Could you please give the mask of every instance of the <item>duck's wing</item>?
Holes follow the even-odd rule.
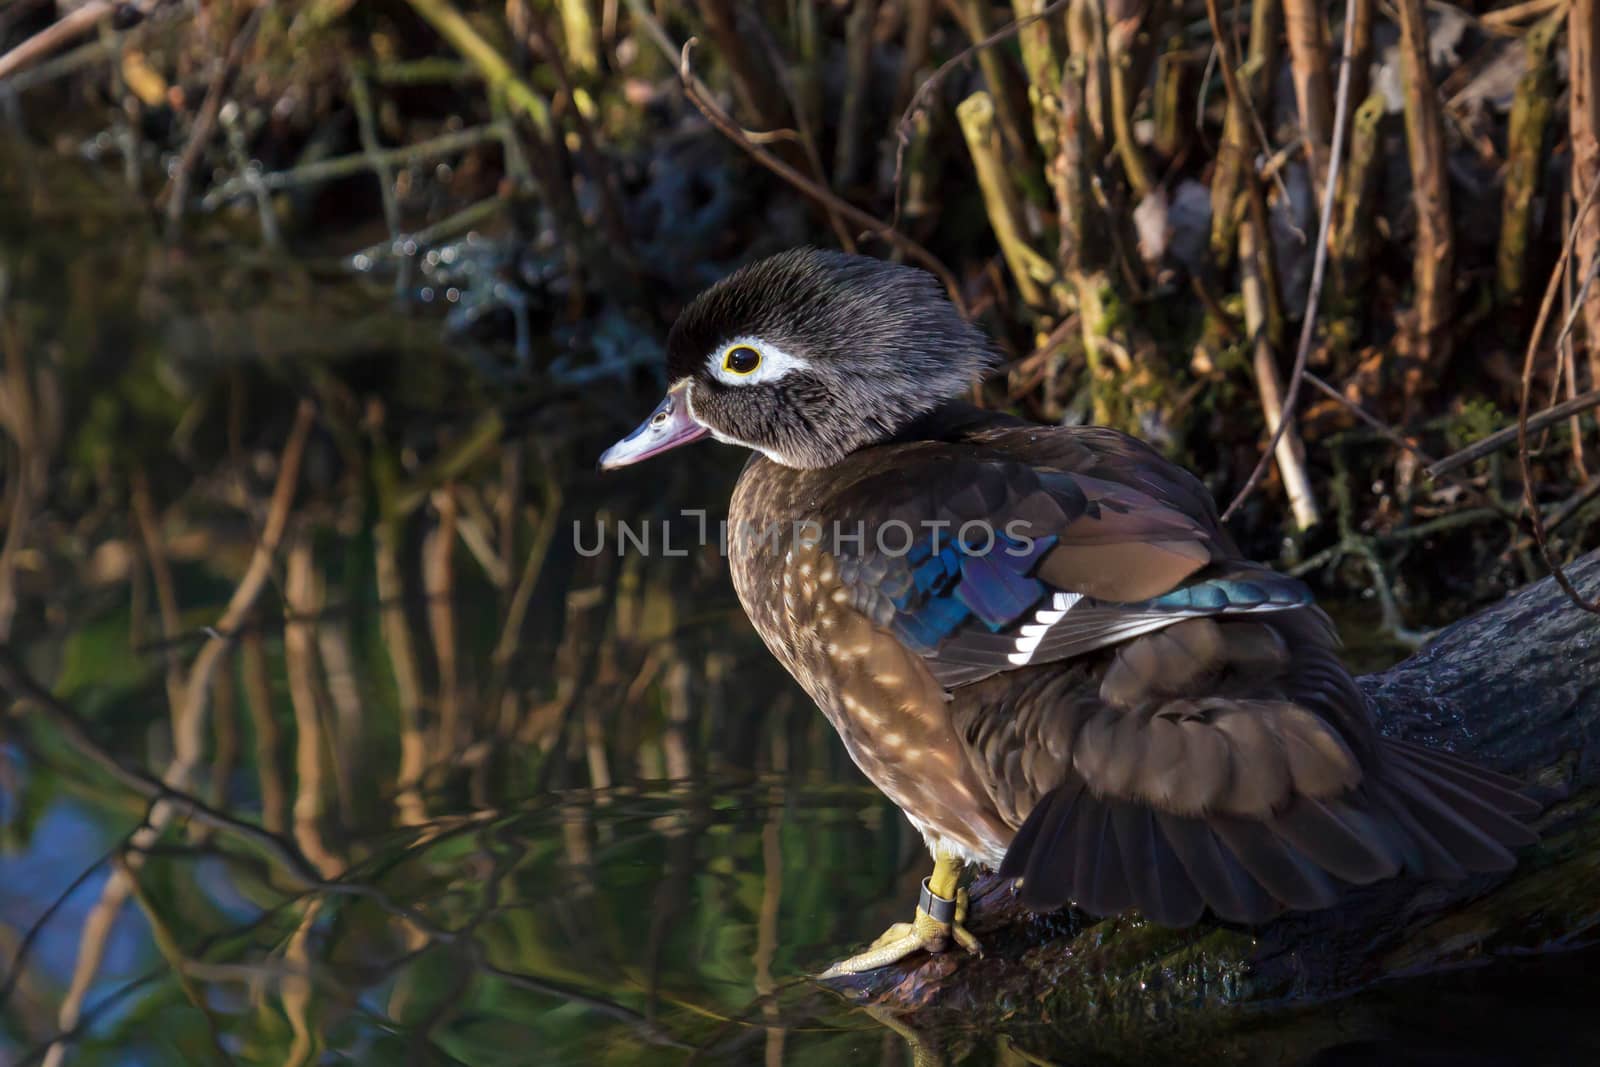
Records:
[[[828,510],[837,517],[821,539],[838,561],[839,579],[854,607],[921,656],[938,682],[951,690],[1006,671],[1071,658],[1199,617],[1261,613],[1306,607],[1312,600],[1302,583],[1233,558],[1211,515],[1191,515],[1153,493],[1095,476],[1025,463],[982,450],[932,444],[897,450],[894,467],[854,480],[836,492]]]

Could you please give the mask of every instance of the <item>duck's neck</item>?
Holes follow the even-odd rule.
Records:
[[[952,400],[904,425],[894,435],[880,443],[891,444],[924,441],[947,441],[961,438],[977,430],[1000,424],[1018,423],[1015,417],[981,408],[965,400]]]

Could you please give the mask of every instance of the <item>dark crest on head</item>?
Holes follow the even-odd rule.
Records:
[[[757,448],[776,461],[792,467],[827,467],[856,449],[888,438],[906,424],[964,392],[991,367],[995,359],[985,334],[961,317],[932,276],[919,269],[838,252],[798,248],[743,267],[696,298],[677,320],[668,339],[668,370],[672,382],[690,379],[693,414],[721,439]],[[715,373],[715,362],[736,341],[754,342],[773,372],[743,383]]]

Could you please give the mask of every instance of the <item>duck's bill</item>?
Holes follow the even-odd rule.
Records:
[[[687,399],[687,382],[671,389],[650,416],[631,433],[605,451],[599,459],[600,470],[610,470],[636,463],[661,453],[703,438],[710,432],[692,416]]]

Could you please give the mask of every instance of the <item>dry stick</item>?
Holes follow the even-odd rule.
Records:
[[[757,122],[772,128],[783,126],[786,110],[777,73],[768,65],[773,58],[751,38],[749,21],[743,29],[739,24],[739,5],[730,0],[700,0],[697,6],[707,34],[712,39],[727,70],[738,108]]]
[[[1575,295],[1571,290],[1571,274],[1566,276],[1563,286],[1563,294],[1567,304],[1567,314],[1556,344],[1558,363],[1553,395],[1559,394],[1561,373],[1565,370],[1569,401],[1576,390],[1576,375],[1571,340],[1571,333],[1600,272],[1600,253],[1591,258],[1583,280]],[[1571,418],[1571,429],[1574,458],[1582,482],[1588,480],[1588,473],[1584,463],[1581,435],[1581,421],[1575,413]],[[1591,340],[1591,358],[1595,357],[1595,346]]]
[[[1511,33],[1510,27],[1523,21],[1541,16],[1559,7],[1569,0],[1524,0],[1524,2],[1513,4],[1505,8],[1477,15],[1475,20],[1481,27],[1490,31],[1505,34]]]
[[[510,673],[510,667],[520,643],[523,623],[539,576],[542,572],[560,515],[561,505],[561,489],[554,479],[547,479],[544,509],[534,527],[534,537],[516,586],[507,606],[500,636],[491,655],[492,670],[491,699],[490,708],[496,708],[504,696]],[[513,542],[508,541],[508,550]]]
[[[509,131],[508,121],[500,120],[393,148],[358,152],[302,164],[286,170],[268,172],[250,177],[234,177],[207,191],[201,205],[208,208],[235,197],[259,190],[273,191],[295,187],[368,171],[378,173],[377,167],[400,165],[435,156],[456,152],[481,143],[505,139]],[[421,243],[423,233],[435,233],[451,219],[409,236]],[[391,238],[365,251],[369,254],[392,243]]]
[[[1266,266],[1268,236],[1260,224],[1264,212],[1253,211],[1239,226],[1241,290],[1254,369],[1263,410],[1269,429],[1275,433],[1284,425],[1281,378],[1274,358],[1275,352],[1268,325],[1269,288],[1270,282]],[[1302,532],[1318,524],[1320,517],[1314,493],[1304,463],[1304,450],[1298,434],[1286,431],[1275,443],[1274,449],[1285,492],[1289,499],[1296,526]],[[1259,180],[1252,177],[1250,196],[1260,199]]]
[[[1062,117],[1061,88],[1063,62],[1054,45],[1053,27],[1036,22],[1022,28],[1028,32],[1019,32],[1018,41],[1028,85],[1028,96],[1032,114],[1035,139],[1048,171],[1057,159]],[[1019,20],[1038,14],[1037,8],[1043,7],[1042,0],[1013,0],[1013,8]]]
[[[1600,495],[1600,478],[1592,478],[1586,486],[1567,500],[1553,509],[1546,524],[1547,531],[1553,532],[1572,518],[1586,505]],[[1507,553],[1525,551],[1532,543],[1532,537],[1525,537],[1508,548]]]
[[[1531,391],[1533,366],[1539,345],[1563,277],[1577,245],[1584,221],[1600,189],[1600,180],[1592,182],[1570,230],[1558,262],[1553,271],[1529,340],[1522,369],[1517,431],[1517,455],[1527,513],[1540,553],[1563,592],[1579,607],[1588,612],[1600,614],[1600,598],[1593,603],[1585,601],[1568,578],[1548,542],[1548,533],[1536,499],[1528,442],[1530,423],[1528,410]]]
[[[1347,305],[1352,303],[1364,285],[1372,261],[1371,247],[1380,181],[1385,160],[1381,142],[1381,125],[1385,114],[1386,100],[1381,92],[1374,92],[1355,109],[1347,150],[1348,164],[1342,189],[1335,191],[1339,202],[1338,223],[1331,239],[1335,290]]]
[[[225,1063],[232,1062],[221,1038],[221,1026],[213,1009],[188,966],[188,961],[169,923],[165,920],[146,888],[137,880],[138,855],[119,853],[112,858],[113,872],[127,879],[136,907],[144,914],[152,943],[173,975],[179,988],[191,1007],[203,1015],[210,1044],[210,1058]]]
[[[1575,304],[1581,304],[1581,297],[1576,297],[1573,290],[1573,277],[1570,271],[1563,278],[1562,297],[1567,314],[1567,320],[1556,348],[1556,373],[1552,388],[1551,399],[1553,403],[1565,383],[1567,399],[1572,400],[1578,392],[1576,356],[1569,332],[1575,319]],[[1581,417],[1573,414],[1570,421],[1570,440],[1577,476],[1582,483],[1590,479],[1585,460]],[[1563,197],[1563,219],[1570,219],[1573,205],[1570,197]],[[1585,293],[1590,282],[1587,277],[1584,284]],[[1591,262],[1591,277],[1596,263]]]
[[[1430,75],[1428,30],[1423,0],[1397,0],[1402,39],[1400,53],[1404,87],[1406,140],[1412,181],[1412,199],[1416,220],[1414,259],[1416,344],[1408,349],[1402,377],[1407,419],[1411,417],[1427,372],[1437,373],[1449,354],[1454,239],[1451,224],[1448,175],[1439,102]]]
[[[4,348],[0,388],[0,426],[10,433],[23,459],[8,479],[9,504],[5,513],[6,533],[0,547],[0,643],[9,640],[18,602],[16,584],[17,562],[30,526],[30,515],[44,495],[52,446],[44,442],[50,435],[42,431],[38,398],[44,389],[25,354],[16,319],[5,315],[10,280],[0,263],[0,348]]]
[[[572,57],[573,65],[581,76],[588,77],[594,75],[599,67],[599,55],[593,19],[589,9],[589,0],[558,0],[566,50]]]
[[[1220,54],[1226,96],[1230,112],[1237,107],[1248,122],[1261,152],[1270,156],[1275,155],[1271,140],[1251,94],[1245,92],[1238,80],[1231,39],[1224,31],[1216,0],[1206,0],[1207,13],[1217,50]],[[1268,0],[1258,0],[1252,13],[1251,46],[1254,59],[1258,45],[1263,51],[1272,46],[1273,36],[1268,27],[1272,7]],[[1286,205],[1291,199],[1280,168],[1271,168],[1270,177],[1277,192]],[[1213,199],[1213,218],[1228,218],[1233,204],[1231,198],[1226,204],[1219,204]],[[1286,223],[1301,245],[1306,242],[1306,235],[1290,223]],[[1217,234],[1213,232],[1213,247],[1216,247]],[[1226,246],[1232,247],[1231,239]]]
[[[357,116],[358,134],[363,153],[367,156],[379,185],[382,208],[391,239],[399,239],[403,224],[394,181],[389,165],[380,155],[382,148],[378,133],[367,75],[352,64],[347,72],[353,106]]]
[[[54,917],[79,888],[103,866],[113,861],[123,846],[118,842],[85,867],[51,902],[32,922],[14,950],[4,982],[0,982],[0,1008],[4,1008],[16,990],[22,987],[22,977],[35,943]]]
[[[1369,70],[1373,48],[1373,32],[1375,0],[1347,0],[1355,9],[1355,22],[1352,52],[1343,58],[1343,62],[1352,63],[1351,84],[1351,99],[1364,101],[1371,91],[1368,83],[1370,74]]]
[[[330,618],[326,611],[316,627],[318,652],[323,668],[325,691],[332,705],[334,718],[329,730],[334,750],[332,755],[335,791],[345,825],[354,825],[358,816],[356,783],[366,762],[363,757],[364,713],[361,683],[357,680],[347,623],[344,619]]]
[[[1282,417],[1249,478],[1222,515],[1223,522],[1228,519],[1259,483],[1282,437],[1294,420],[1296,404],[1315,330],[1328,253],[1329,235],[1341,161],[1344,153],[1349,114],[1350,62],[1341,63],[1336,98],[1333,138],[1327,179],[1323,191],[1320,217],[1311,278],[1295,360],[1283,406]],[[1349,57],[1353,42],[1355,5],[1346,6],[1343,43],[1344,55]],[[1208,9],[1215,10],[1216,0],[1208,0]]]
[[[1315,195],[1321,197],[1326,179],[1330,144],[1329,58],[1325,19],[1327,14],[1322,0],[1284,0],[1284,12],[1301,132],[1311,170]],[[1346,37],[1345,62],[1347,66],[1354,51],[1353,18],[1346,14],[1353,30]],[[1347,0],[1347,11],[1353,11],[1354,3]]]
[[[1158,156],[1173,166],[1188,158],[1187,150],[1191,131],[1184,119],[1184,103],[1191,80],[1190,71],[1191,64],[1181,34],[1168,38],[1163,51],[1157,56],[1152,91],[1152,146]]]
[[[1423,472],[1430,477],[1440,477],[1482,458],[1517,440],[1519,427],[1511,426],[1489,435],[1429,466]],[[1549,408],[1527,419],[1527,432],[1536,432],[1564,419],[1600,406],[1600,389],[1595,389]]]
[[[1002,54],[989,48],[978,51],[977,57],[984,82],[992,95],[996,126],[1008,151],[1019,160],[1027,158],[1027,145],[1022,133],[1021,121],[1015,110],[1012,89],[1013,79],[1008,76],[1009,69]],[[990,35],[987,30],[987,7],[992,6],[982,0],[964,0],[949,7],[970,38],[987,39]]]
[[[1131,191],[1139,201],[1149,195],[1158,180],[1153,175],[1133,132],[1132,113],[1139,91],[1134,85],[1133,56],[1137,35],[1142,26],[1143,15],[1120,19],[1105,28],[1103,35],[1110,93],[1112,137]]]
[[[992,95],[980,90],[961,102],[955,111],[974,166],[987,216],[1019,294],[1025,303],[1034,308],[1044,307],[1046,291],[1041,282],[1053,281],[1054,267],[1027,244],[1015,189],[1006,168]]]
[[[175,770],[181,770],[185,782],[193,767],[179,765],[187,753],[189,763],[198,762],[205,705],[211,684],[211,678],[262,590],[271,574],[273,559],[286,527],[298,479],[298,471],[314,418],[314,408],[310,400],[302,400],[279,462],[279,470],[261,536],[244,575],[189,672],[184,703],[174,730]]]
[[[73,39],[89,32],[103,18],[112,12],[115,5],[107,0],[90,0],[54,23],[23,41],[14,48],[0,56],[0,81],[22,69],[35,60]]]
[[[399,543],[402,532],[402,516],[386,516],[380,523],[376,538],[375,567],[378,592],[384,605],[380,611],[380,625],[394,675],[399,708],[400,760],[395,801],[401,826],[419,826],[426,822],[427,814],[420,787],[427,763],[427,748],[424,736],[421,675],[404,605],[404,591],[399,559]]]
[[[1572,149],[1571,174],[1571,197],[1582,201],[1600,180],[1600,5],[1593,0],[1575,0],[1568,9],[1567,28],[1569,63],[1569,132]],[[1588,337],[1588,355],[1593,385],[1600,385],[1600,291],[1594,291],[1585,299],[1580,299]],[[1587,274],[1594,262],[1600,261],[1600,212],[1582,222],[1577,241],[1577,271]]]
[[[639,0],[628,0],[628,6],[647,34],[668,59],[678,58],[680,76],[686,96],[716,128],[760,163],[815,200],[821,206],[842,246],[849,248],[852,242],[840,219],[847,218],[861,225],[858,216],[863,214],[817,182],[805,176],[785,161],[761,147],[772,140],[801,135],[786,131],[751,132],[740,126],[712,103],[709,88],[689,71],[685,82],[689,49],[698,39],[692,38],[680,49]],[[821,174],[820,164],[815,157],[814,147],[808,139],[802,138],[814,168]],[[910,239],[894,234],[884,236],[910,250]],[[949,286],[954,283],[947,270],[941,276]],[[931,260],[932,253],[923,252]]]
[[[926,110],[928,97],[957,66],[967,63],[982,50],[1009,39],[1023,28],[1064,8],[1072,0],[1055,0],[1041,10],[1025,18],[1015,20],[967,48],[942,64],[919,86],[897,124],[895,133],[897,143],[893,178],[894,204],[888,228],[892,231],[898,227],[901,214],[902,176],[905,152],[915,134],[916,116]]]
[[[1434,462],[1433,457],[1418,445],[1347,397],[1335,387],[1314,373],[1307,371],[1304,377],[1306,381],[1332,399],[1392,444],[1415,455],[1425,462]]]

